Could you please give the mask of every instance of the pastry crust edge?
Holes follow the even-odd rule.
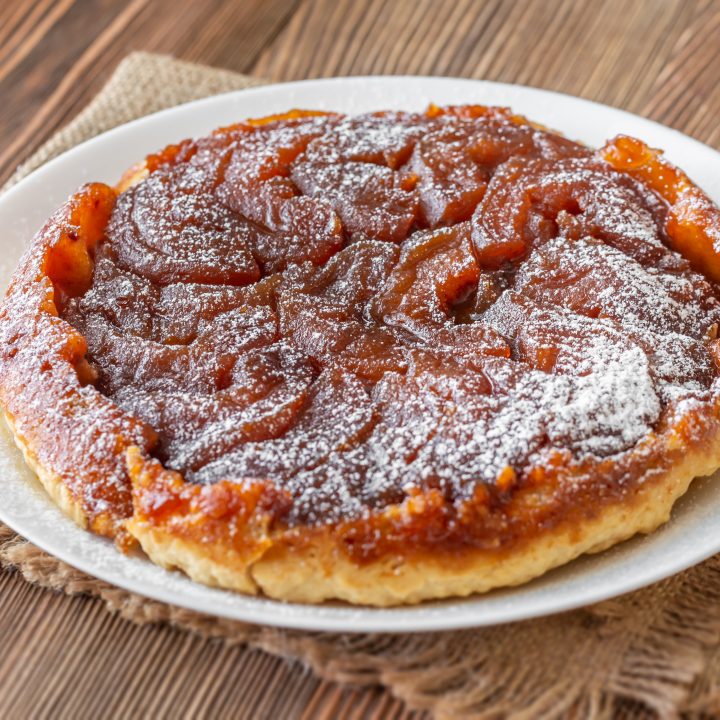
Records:
[[[315,533],[296,542],[291,534],[275,536],[260,556],[241,563],[230,552],[223,558],[216,547],[210,548],[131,519],[127,525],[152,561],[168,569],[178,568],[197,582],[266,596],[290,602],[319,603],[328,600],[341,600],[356,604],[386,607],[452,597],[464,597],[502,587],[520,585],[584,554],[600,552],[637,534],[648,534],[669,520],[673,505],[687,490],[694,478],[714,473],[720,466],[720,432],[703,448],[692,448],[674,468],[648,478],[621,501],[602,506],[595,517],[562,522],[553,528],[499,551],[475,550],[439,554],[417,553],[406,559],[388,553],[373,561],[356,562],[348,556],[330,530]]]
[[[499,551],[471,550],[436,556],[424,553],[405,559],[389,553],[376,560],[359,563],[350,558],[330,531],[319,532],[297,544],[297,534],[278,535],[275,540],[264,538],[267,551],[246,559],[229,550],[184,539],[130,518],[126,525],[153,563],[170,570],[179,569],[195,581],[210,586],[235,590],[247,594],[262,594],[278,600],[315,604],[330,600],[341,600],[354,604],[386,607],[419,603],[428,600],[484,593],[497,588],[523,584],[584,554],[597,553],[637,535],[650,533],[669,520],[672,508],[696,477],[711,475],[720,467],[720,436],[720,432],[703,448],[691,448],[675,467],[641,483],[623,500],[602,506],[596,517],[564,522],[540,535],[530,537],[511,547]],[[61,478],[39,462],[31,447],[18,432],[13,416],[5,411],[4,416],[18,448],[54,503],[80,527],[87,530],[89,523],[81,504],[71,493]]]
[[[81,528],[88,530],[90,525],[88,517],[81,504],[74,496],[61,477],[41,464],[31,446],[19,433],[15,419],[11,413],[4,411],[3,416],[14,440],[15,445],[19,448],[27,465],[33,472],[54,503]]]

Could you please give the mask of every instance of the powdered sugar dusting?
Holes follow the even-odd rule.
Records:
[[[498,114],[480,117],[380,114],[358,118],[315,119],[233,132],[198,143],[194,153],[159,171],[120,198],[107,243],[99,250],[93,289],[67,306],[66,317],[86,335],[102,391],[160,432],[156,455],[192,482],[211,483],[223,479],[262,479],[285,489],[294,500],[287,522],[326,522],[357,516],[429,489],[438,489],[451,501],[471,497],[479,483],[491,488],[508,465],[519,476],[554,450],[575,462],[625,456],[677,407],[714,398],[717,372],[708,341],[720,315],[715,289],[667,246],[664,204],[636,181],[610,170],[579,145]]]

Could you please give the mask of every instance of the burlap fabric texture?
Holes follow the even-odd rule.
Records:
[[[28,581],[71,594],[86,593],[100,597],[111,610],[136,623],[166,622],[202,635],[261,648],[271,653],[301,659],[321,676],[342,682],[385,685],[411,707],[430,709],[439,718],[557,718],[662,717],[720,715],[720,558],[714,558],[680,575],[620,599],[546,619],[484,629],[410,635],[372,634],[326,634],[258,627],[205,616],[142,598],[90,577],[62,563],[0,526],[0,564],[18,569]],[[60,152],[117,125],[158,110],[212,94],[249,87],[260,82],[229,72],[147,54],[129,55],[94,101],[73,121],[42,147],[11,179],[12,184]]]

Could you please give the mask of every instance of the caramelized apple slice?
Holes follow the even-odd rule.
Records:
[[[661,151],[651,148],[641,141],[627,136],[620,135],[599,150],[598,155],[612,166],[637,178],[661,196],[670,206],[666,226],[671,246],[689,260],[694,267],[715,282],[720,282],[720,209],[690,179],[684,172],[662,159]]]

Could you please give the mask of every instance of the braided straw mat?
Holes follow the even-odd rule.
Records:
[[[201,635],[257,647],[274,654],[302,660],[323,678],[362,685],[382,684],[414,708],[430,710],[437,718],[628,718],[720,716],[720,556],[644,590],[588,608],[548,618],[477,630],[407,635],[375,634],[330,634],[259,627],[211,617],[148,600],[85,575],[40,550],[0,525],[0,565],[17,570],[30,582],[70,594],[87,593],[101,598],[109,609],[138,624],[164,622]],[[56,155],[93,136],[134,118],[204,96],[259,85],[260,81],[226,71],[186,63],[167,57],[136,52],[125,59],[102,91],[81,114],[43,146],[10,180],[10,185]]]

